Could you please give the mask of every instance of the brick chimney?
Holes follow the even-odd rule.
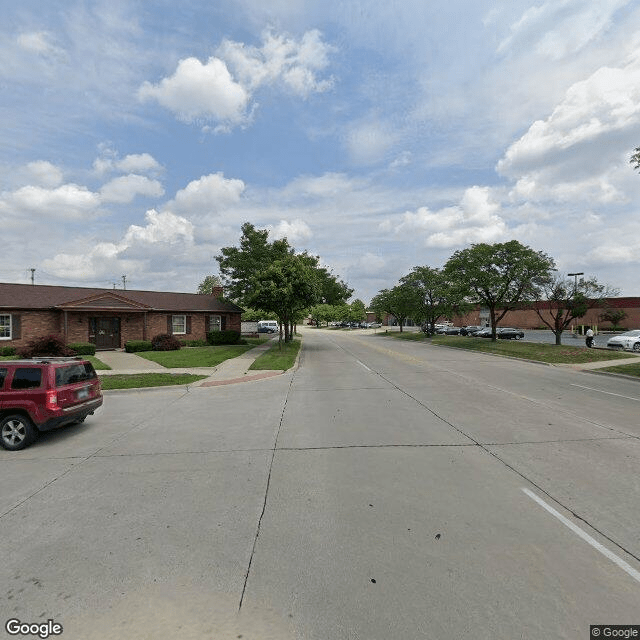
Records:
[[[223,287],[221,286],[216,286],[212,288],[211,295],[215,298],[217,299],[223,296]]]

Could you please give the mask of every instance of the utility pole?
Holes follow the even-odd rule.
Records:
[[[570,277],[573,276],[575,277],[574,292],[574,296],[577,292],[577,277],[585,274],[583,273],[585,272],[578,272],[576,273],[570,273],[566,274]]]
[[[126,275],[123,275],[122,277],[123,285],[123,289],[126,290]]]
[[[30,268],[31,274],[31,282],[32,286],[35,285],[35,273],[36,269],[34,268]]]

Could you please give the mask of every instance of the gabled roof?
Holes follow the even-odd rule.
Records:
[[[118,290],[78,287],[0,283],[0,309],[68,309],[85,310],[94,309],[124,311],[154,311],[232,313],[240,313],[244,310],[233,303],[223,302],[211,295],[185,293],[129,290]]]

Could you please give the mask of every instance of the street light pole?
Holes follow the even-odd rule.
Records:
[[[575,273],[570,273],[566,274],[570,277],[573,276],[575,277],[574,294],[577,293],[577,277],[585,274],[583,273],[585,272],[579,272]]]

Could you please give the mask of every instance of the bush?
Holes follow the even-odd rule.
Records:
[[[0,347],[0,356],[15,356],[16,354],[16,350],[14,347],[8,346],[4,346],[6,347]]]
[[[207,346],[208,344],[206,340],[188,340],[184,341],[181,341],[181,345],[184,347],[200,347]]]
[[[165,351],[178,350],[181,348],[181,344],[179,340],[174,336],[170,334],[160,334],[153,337],[151,341],[153,351]]]
[[[220,331],[207,332],[207,342],[212,345],[227,345],[238,344],[240,337],[240,332],[232,330],[224,330]]]
[[[152,345],[151,341],[134,340],[130,340],[125,343],[125,351],[128,353],[132,353],[152,350]]]
[[[30,341],[26,346],[19,349],[18,354],[24,358],[29,358],[45,356],[52,357],[72,356],[76,353],[66,345],[62,337],[55,335],[48,335]]]
[[[87,343],[69,343],[67,346],[71,349],[78,355],[95,355],[96,349],[95,344]]]

